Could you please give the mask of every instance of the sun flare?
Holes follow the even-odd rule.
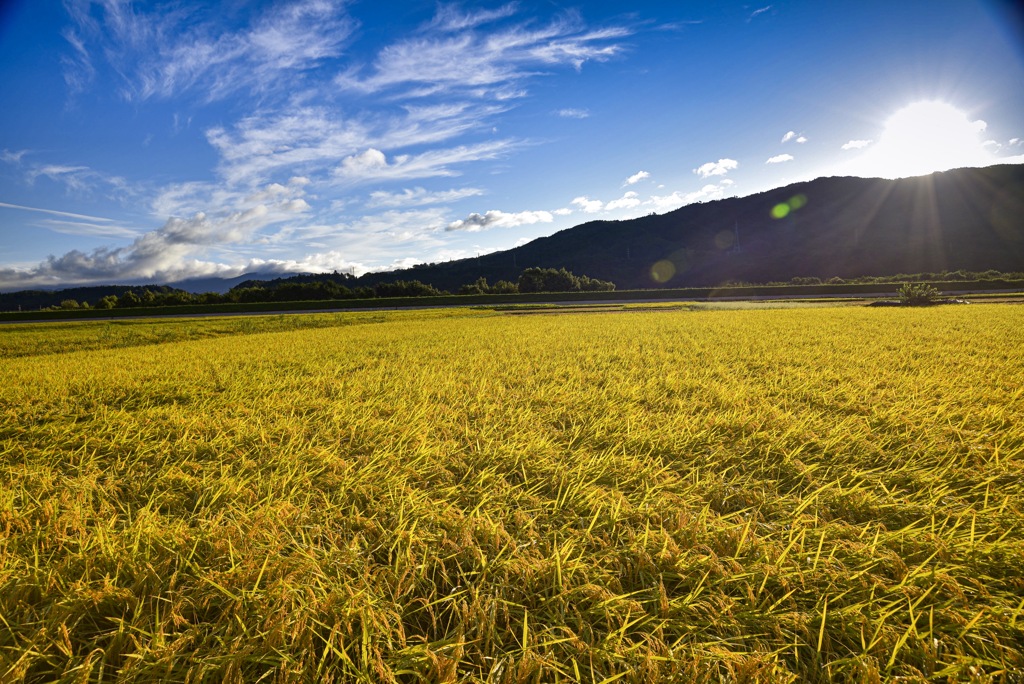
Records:
[[[985,148],[980,134],[985,131],[987,124],[981,120],[972,121],[964,112],[943,101],[919,101],[906,106],[892,114],[886,121],[879,139],[851,164],[857,175],[897,178],[921,175],[955,168],[990,165],[998,160]]]

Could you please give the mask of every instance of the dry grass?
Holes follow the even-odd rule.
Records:
[[[1021,681],[1024,656],[1024,361],[1021,348],[1024,308],[976,305],[919,310],[857,308],[509,316],[478,311],[325,315],[301,330],[272,332],[295,318],[121,323],[139,345],[103,339],[108,322],[0,328],[0,372],[0,677],[5,681],[390,681],[569,682]],[[68,353],[77,338],[93,350]]]

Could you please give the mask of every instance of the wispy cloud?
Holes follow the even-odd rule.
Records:
[[[514,15],[518,8],[516,3],[509,3],[493,10],[481,10],[473,12],[463,12],[455,4],[446,4],[440,5],[434,18],[424,29],[435,29],[447,32],[455,32],[476,27],[484,24],[488,24]]]
[[[861,149],[866,147],[872,143],[872,140],[851,140],[841,146],[841,150],[846,150]]]
[[[41,225],[55,232],[70,235],[119,239],[130,239],[138,237],[139,231],[132,228],[105,223],[91,223],[79,221],[71,221],[46,219],[41,221]]]
[[[441,92],[458,92],[468,96],[496,98],[520,96],[524,92],[520,84],[535,74],[537,67],[569,66],[578,70],[588,61],[605,61],[618,55],[625,49],[619,40],[631,34],[631,29],[621,26],[589,30],[575,17],[566,17],[539,28],[520,24],[485,34],[472,30],[480,23],[466,22],[460,27],[449,21],[441,23],[450,28],[439,34],[409,38],[383,47],[369,69],[353,69],[338,77],[337,84],[346,89],[370,93],[401,87],[407,88],[404,95],[408,97],[435,95]]]
[[[748,18],[748,22],[752,20],[756,17],[760,15],[770,11],[773,7],[773,5],[769,5],[755,10],[750,14]]]
[[[24,150],[12,151],[4,148],[0,153],[0,161],[16,165],[21,163],[22,158],[30,151],[28,150]]]
[[[111,223],[112,219],[67,212],[8,203],[0,202],[0,207],[35,212],[78,219],[86,221]]]
[[[633,185],[637,183],[650,177],[650,173],[646,171],[641,170],[627,178],[624,183],[625,186]]]
[[[706,178],[714,176],[726,175],[731,170],[737,169],[740,163],[736,160],[728,158],[724,158],[714,162],[708,162],[693,170],[693,172],[702,178]]]
[[[484,194],[483,190],[476,188],[465,188],[442,191],[428,191],[422,187],[406,188],[399,192],[377,191],[371,192],[366,206],[371,208],[382,207],[395,207],[422,206],[434,204],[445,204],[455,202],[467,198]]]
[[[803,134],[799,134],[792,130],[785,133],[781,140],[781,143],[786,143],[790,141],[793,141],[800,144],[806,143],[808,139]]]
[[[487,120],[503,110],[497,106],[460,103],[445,103],[431,106],[406,106],[398,113],[381,114],[369,113],[347,118],[339,117],[327,107],[315,106],[253,114],[244,118],[231,128],[215,127],[206,131],[207,140],[221,155],[219,170],[224,179],[232,184],[265,183],[276,174],[325,172],[352,155],[366,154],[370,148],[384,153],[408,147],[438,144],[482,128]],[[487,143],[491,147],[500,146],[509,151],[519,144],[506,140]]]
[[[560,117],[564,118],[581,119],[585,119],[590,117],[590,112],[586,109],[565,108],[556,110],[555,114]]]
[[[340,54],[356,23],[344,14],[344,3],[333,0],[303,0],[271,5],[246,26],[231,26],[232,11],[219,6],[203,10],[131,5],[117,0],[70,0],[65,4],[74,24],[63,33],[72,51],[63,58],[66,82],[74,89],[81,90],[94,79],[96,58],[106,60],[122,79],[122,95],[131,100],[143,100],[152,97],[168,97],[186,91],[197,91],[210,101],[241,90],[264,92],[289,81],[294,76]]]
[[[83,165],[53,164],[19,164],[25,180],[29,185],[33,185],[41,178],[63,186],[69,194],[84,196],[100,194],[116,199],[123,200],[136,194],[136,189],[123,177],[102,172]]]
[[[794,160],[793,155],[787,154],[781,154],[769,158],[766,162],[766,164],[774,164],[786,162]]]
[[[417,155],[396,155],[390,163],[385,154],[379,150],[370,148],[361,153],[345,157],[335,172],[335,177],[351,184],[382,180],[404,180],[408,179],[460,175],[457,171],[451,168],[453,165],[498,158],[515,147],[515,142],[506,140],[497,140],[478,144],[431,150]]]
[[[463,219],[452,222],[446,227],[446,231],[457,231],[476,232],[495,227],[501,227],[508,228],[539,223],[549,223],[553,221],[553,213],[546,211],[526,211],[515,213],[508,213],[498,210],[490,210],[483,214],[473,213]]]

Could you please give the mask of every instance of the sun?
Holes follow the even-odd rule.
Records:
[[[998,159],[984,147],[981,135],[987,124],[981,120],[972,121],[967,114],[950,104],[940,101],[917,101],[897,111],[887,119],[878,140],[850,165],[856,175],[895,178],[922,175],[954,168],[984,166],[995,163]]]

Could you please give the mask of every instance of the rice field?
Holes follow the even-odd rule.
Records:
[[[0,326],[0,680],[7,682],[664,682],[1022,682],[1024,667],[1024,306],[979,304],[916,309],[845,307],[731,310],[656,309],[523,315],[484,309]]]

